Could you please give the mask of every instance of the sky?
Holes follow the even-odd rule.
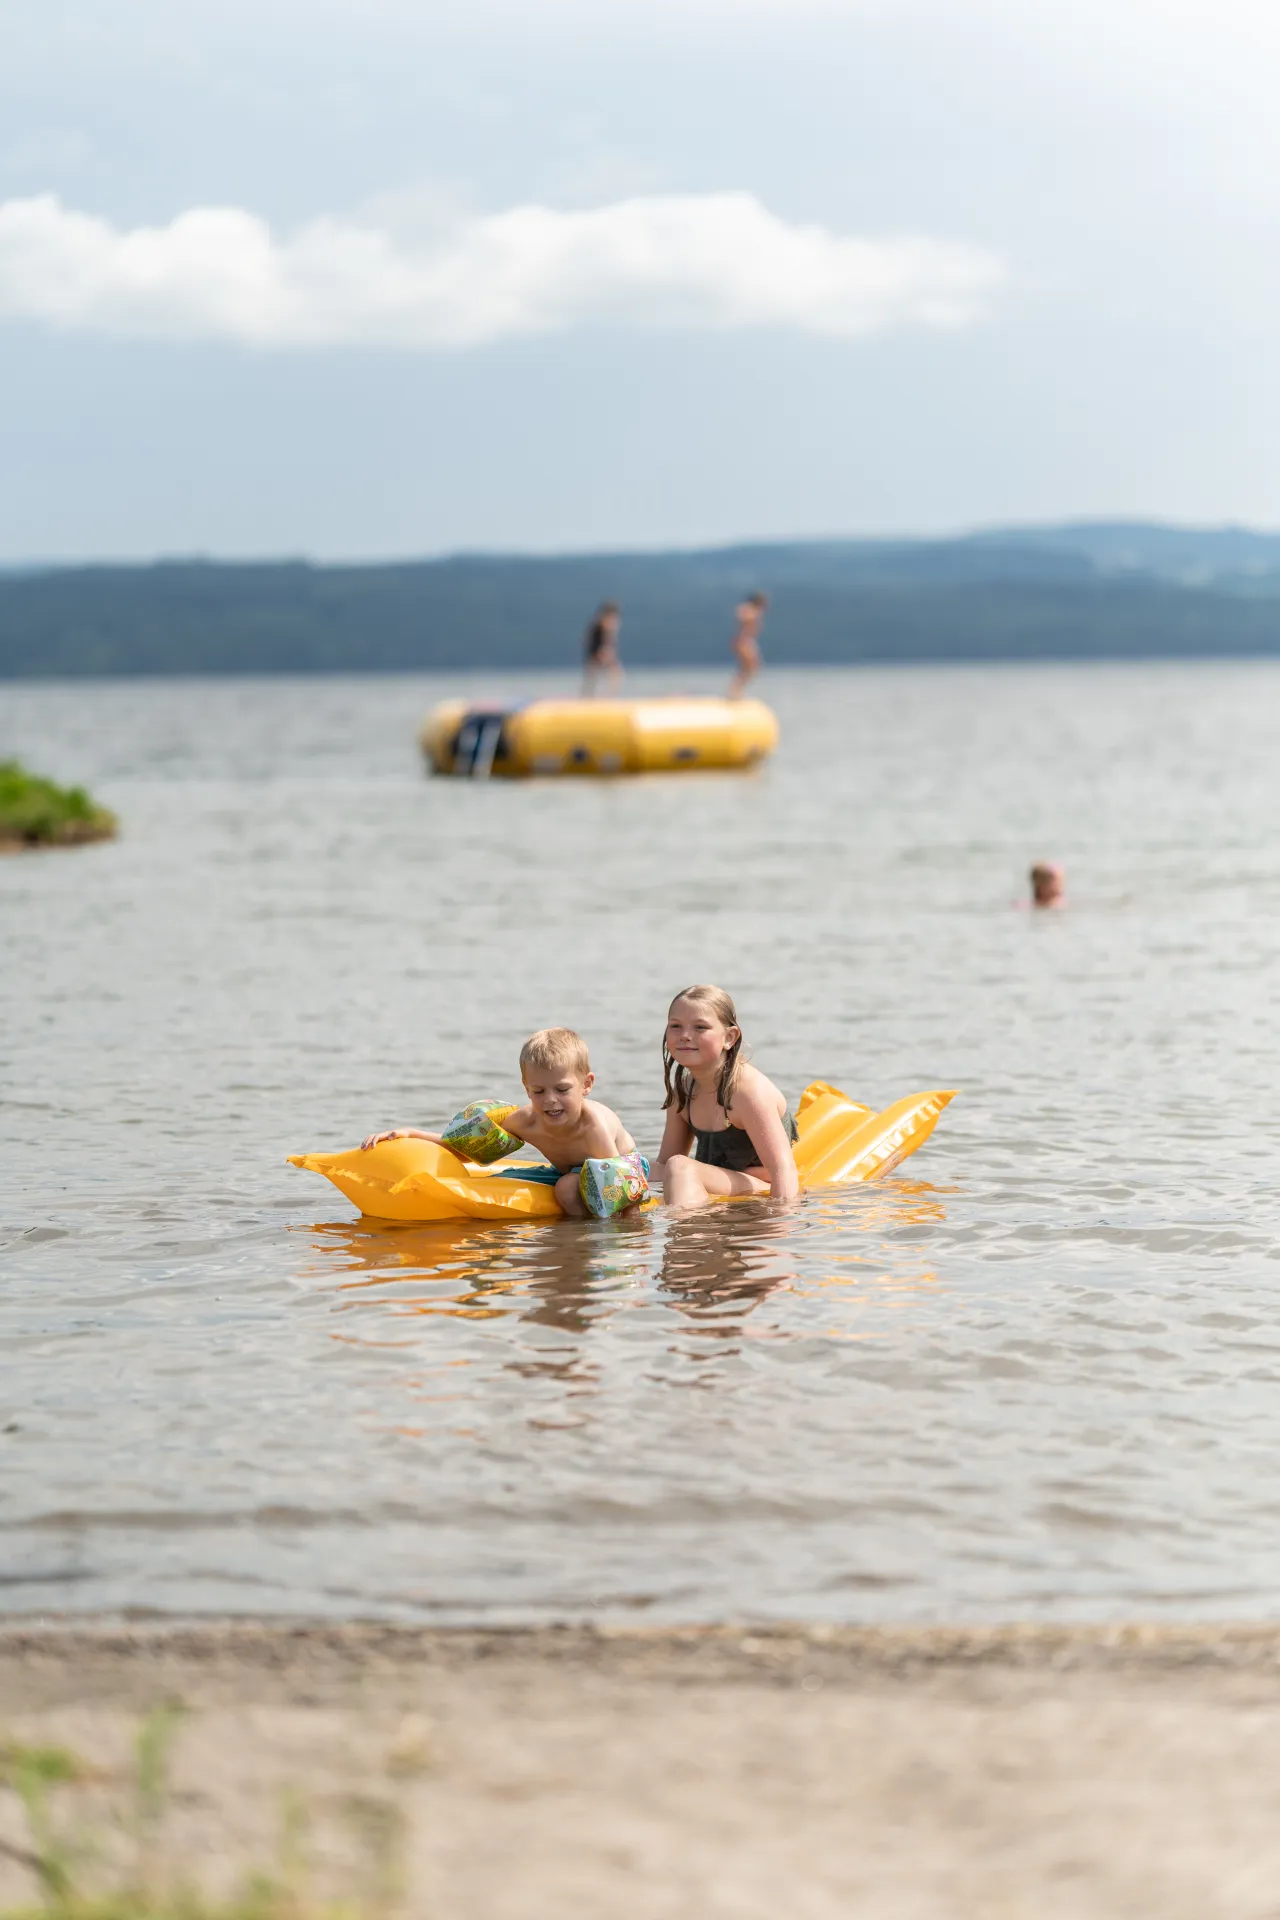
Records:
[[[1274,369],[1280,266],[1280,8],[1253,0],[487,0],[94,0],[0,1],[0,563],[192,554],[369,559],[480,549],[555,551],[963,529],[999,523],[1116,516],[1280,526],[1280,381]]]

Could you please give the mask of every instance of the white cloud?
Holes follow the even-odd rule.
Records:
[[[421,234],[382,223],[322,218],[279,240],[259,217],[237,208],[192,208],[164,226],[122,230],[46,195],[0,203],[0,315],[131,337],[230,340],[267,348],[380,345],[412,349],[460,348],[595,323],[706,330],[770,328],[848,339],[905,326],[958,327],[977,319],[1004,275],[1000,260],[975,247],[925,238],[859,238],[779,219],[748,192],[635,197],[586,211],[526,205]]]

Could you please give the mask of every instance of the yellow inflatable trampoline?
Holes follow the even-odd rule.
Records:
[[[523,1176],[532,1163],[513,1158],[484,1168],[467,1163],[449,1150],[422,1140],[401,1138],[368,1149],[289,1156],[291,1164],[322,1174],[366,1217],[388,1221],[427,1222],[471,1218],[504,1221],[562,1217],[549,1185]],[[890,1171],[925,1142],[954,1094],[950,1089],[908,1095],[879,1114],[854,1102],[834,1087],[816,1081],[806,1089],[796,1110],[798,1135],[795,1153],[802,1189],[866,1181]]]
[[[778,740],[778,724],[771,710],[757,700],[678,696],[669,698],[541,700],[507,710],[477,707],[458,700],[434,708],[422,727],[420,743],[430,766],[435,773],[485,778],[548,775],[609,775],[697,769],[745,769],[772,753]]]

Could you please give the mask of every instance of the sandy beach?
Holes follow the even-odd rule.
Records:
[[[893,1917],[1004,1916],[1252,1920],[1280,1912],[1280,1628],[597,1630],[466,1631],[225,1623],[182,1627],[12,1625],[0,1637],[0,1739],[66,1747],[85,1763],[85,1778],[60,1790],[59,1816],[109,1833],[122,1825],[138,1723],[160,1703],[182,1703],[157,1843],[168,1872],[221,1892],[300,1845],[316,1897],[355,1890],[423,1920],[646,1920],[680,1916]],[[0,1896],[7,1905],[34,1897],[17,1800],[3,1796]]]

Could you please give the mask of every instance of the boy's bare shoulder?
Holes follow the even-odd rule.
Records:
[[[611,1150],[631,1140],[631,1135],[615,1111],[601,1102],[589,1100],[584,1103],[584,1114],[589,1117],[592,1129],[598,1136],[606,1138]]]

